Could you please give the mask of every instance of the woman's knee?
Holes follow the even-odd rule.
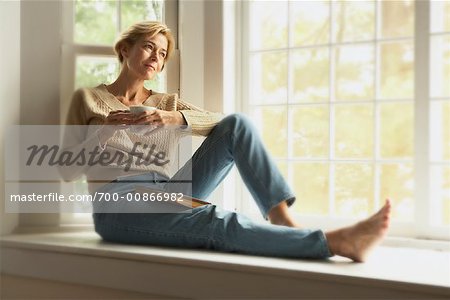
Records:
[[[242,114],[238,113],[234,113],[227,116],[219,123],[219,126],[230,129],[237,130],[247,129],[251,129],[253,126],[250,119],[246,116]]]

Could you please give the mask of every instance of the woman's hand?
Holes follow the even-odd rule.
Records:
[[[111,111],[105,120],[102,128],[98,132],[98,136],[101,144],[103,145],[113,136],[116,131],[126,129],[133,123],[135,118],[133,114],[132,114],[127,110],[119,110],[115,111]]]
[[[111,111],[110,113],[105,120],[104,125],[132,125],[135,118],[133,114],[128,110],[118,110],[116,111]]]
[[[156,126],[175,125],[186,125],[185,119],[181,113],[177,111],[169,111],[161,110],[155,109],[157,110],[143,112],[136,116],[133,125],[152,125]]]

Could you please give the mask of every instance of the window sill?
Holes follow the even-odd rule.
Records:
[[[411,297],[416,298],[450,297],[450,252],[405,248],[380,247],[376,249],[368,262],[363,264],[351,263],[345,259],[336,257],[326,261],[298,260],[262,257],[197,250],[178,249],[149,246],[122,245],[103,242],[96,234],[89,232],[16,234],[2,237],[1,243],[2,255],[2,273],[7,274],[96,286],[114,288],[139,292],[181,297],[297,297],[311,297],[334,298],[338,295],[342,298],[356,297],[363,298]],[[271,285],[264,284],[271,281]]]

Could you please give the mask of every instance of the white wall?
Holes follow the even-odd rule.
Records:
[[[18,214],[6,214],[4,211],[4,196],[5,192],[4,177],[4,160],[4,143],[5,131],[10,124],[19,124],[20,112],[20,11],[20,2],[16,1],[2,2],[0,4],[0,42],[2,46],[0,48],[0,96],[2,107],[0,111],[1,132],[0,147],[0,232],[1,235],[11,232],[16,226],[18,222]]]
[[[180,65],[181,80],[180,85],[181,91],[180,96],[190,102],[208,110],[222,112],[224,108],[223,101],[223,23],[223,1],[194,0],[196,1],[179,1],[179,29]]]
[[[25,125],[29,124],[52,125],[60,124],[59,108],[60,80],[61,16],[61,5],[59,1],[22,1],[21,16],[21,105],[21,124]]]
[[[0,39],[2,44],[1,51],[0,69],[2,71],[0,79],[0,93],[3,103],[1,122],[4,130],[6,124],[32,125],[36,124],[45,125],[54,125],[59,124],[60,83],[61,9],[61,1],[1,1],[0,6]],[[2,234],[10,233],[19,223],[24,226],[31,225],[56,225],[59,221],[59,214],[23,214],[19,215],[3,214],[4,206],[4,180],[2,171],[1,176],[0,200],[2,216],[1,218]],[[4,46],[7,42],[8,46]],[[2,162],[2,170],[4,166]]]
[[[20,77],[21,97],[21,116],[20,121],[22,125],[56,125],[60,124],[60,84],[61,42],[62,38],[60,30],[61,26],[61,1],[21,1],[21,52],[21,73]],[[38,224],[51,226],[59,224],[59,214],[20,214],[20,224],[25,226]]]
[[[209,111],[224,112],[223,67],[223,9],[222,11],[223,1],[194,0],[192,1],[179,1],[179,37],[180,59],[180,96],[185,100]],[[213,193],[208,200],[209,201],[231,210],[233,205],[229,206],[224,201],[225,189],[222,183]],[[201,143],[203,139],[197,138],[193,138],[193,147],[194,151]],[[181,157],[181,161],[185,161],[186,158]]]
[[[222,1],[205,1],[205,17],[204,32],[205,36],[204,47],[205,78],[204,83],[204,91],[205,101],[204,106],[207,110],[216,111],[223,111],[223,100],[224,102],[223,86],[223,24],[222,20],[223,16]]]

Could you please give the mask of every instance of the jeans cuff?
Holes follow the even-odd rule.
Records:
[[[281,196],[281,200],[271,203],[262,213],[265,220],[268,220],[268,215],[271,209],[280,204],[281,202],[286,201],[289,208],[290,207],[294,204],[294,203],[296,200],[295,196],[291,194],[289,194],[282,197]]]
[[[325,234],[322,230],[318,230],[320,242],[321,242],[322,248],[323,258],[328,258],[334,256],[334,255],[331,251],[329,247],[328,242],[326,238]]]

